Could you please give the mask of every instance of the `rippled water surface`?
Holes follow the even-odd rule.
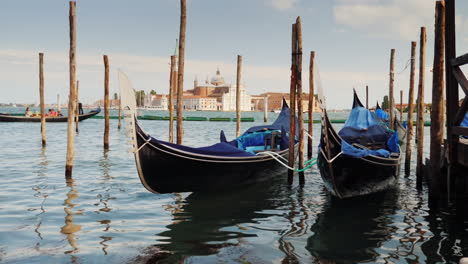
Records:
[[[40,123],[0,123],[0,262],[5,263],[432,263],[457,262],[462,255],[468,256],[468,225],[448,210],[436,211],[429,210],[426,189],[421,192],[416,191],[414,173],[408,178],[400,177],[399,188],[369,196],[344,200],[333,199],[324,190],[320,176],[316,168],[306,173],[306,184],[302,189],[296,184],[291,187],[286,186],[285,178],[240,190],[215,194],[153,194],[146,191],[138,179],[133,156],[128,151],[124,129],[117,131],[117,120],[111,120],[110,152],[103,152],[103,120],[91,119],[80,123],[76,143],[73,179],[66,180],[64,176],[66,149],[66,123],[47,124],[48,147],[41,148]],[[185,145],[200,146],[216,143],[223,128],[228,138],[234,138],[235,122],[185,122]],[[146,132],[163,139],[167,139],[168,121],[140,121]],[[319,127],[316,123],[314,130],[314,143],[318,143]],[[262,120],[262,113],[246,113],[245,116],[255,116],[257,120]],[[226,113],[204,113],[208,116],[230,115]],[[242,123],[243,128],[261,123]],[[175,169],[160,173],[173,174],[179,173]]]

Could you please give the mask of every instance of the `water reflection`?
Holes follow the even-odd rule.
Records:
[[[39,212],[34,216],[39,220],[35,227],[34,231],[37,235],[40,241],[39,240],[34,247],[39,250],[40,242],[43,238],[40,230],[42,223],[42,215],[47,211],[43,208],[48,195],[46,191],[48,185],[45,183],[47,175],[47,167],[49,162],[46,155],[46,149],[42,147],[40,155],[40,160],[37,173],[37,179],[36,177],[37,183],[31,188],[35,191],[34,196],[35,197],[42,200],[40,204]],[[30,209],[33,210],[38,210],[36,209]]]
[[[306,248],[321,262],[353,263],[374,261],[379,254],[374,250],[380,247],[383,242],[390,239],[392,233],[397,229],[391,225],[393,222],[391,218],[397,208],[398,190],[390,190],[388,191],[374,194],[369,196],[346,199],[342,200],[329,196],[327,201],[324,206],[323,212],[318,215],[316,221],[311,228],[314,234],[308,239]]]
[[[458,263],[459,259],[464,256],[468,256],[468,208],[466,207],[466,203],[462,203],[443,208],[431,208],[428,215],[424,217],[428,224],[432,235],[421,246],[421,250],[427,258],[426,263]]]
[[[70,254],[72,262],[76,262],[78,258],[72,254],[78,252],[78,246],[76,243],[75,233],[81,230],[81,225],[74,224],[74,214],[80,214],[80,212],[73,212],[74,207],[78,204],[73,204],[73,200],[79,197],[78,191],[74,188],[75,184],[73,178],[67,176],[66,180],[66,184],[69,189],[68,194],[67,192],[67,197],[64,201],[64,206],[65,204],[64,210],[66,214],[65,219],[65,225],[61,229],[61,233],[65,234],[68,242],[72,249],[73,250],[68,250],[63,253]]]
[[[174,206],[173,223],[167,226],[168,230],[157,235],[164,238],[158,239],[160,245],[149,247],[142,252],[149,255],[145,260],[141,256],[133,261],[141,263],[152,263],[156,261],[164,261],[161,263],[178,263],[190,256],[206,256],[218,253],[220,249],[230,246],[242,245],[242,238],[257,236],[258,231],[250,226],[256,224],[259,219],[267,218],[275,214],[265,212],[276,209],[284,204],[284,200],[278,199],[284,186],[282,182],[278,184],[274,183],[269,186],[251,186],[245,189],[222,193],[212,194],[191,194],[177,203],[181,206]]]
[[[100,201],[93,205],[101,207],[94,213],[100,214],[105,216],[107,215],[103,213],[108,213],[112,211],[112,209],[109,204],[111,200],[116,198],[111,196],[111,187],[110,182],[113,178],[110,173],[111,163],[108,156],[110,151],[104,150],[102,158],[99,160],[99,164],[100,170],[102,174],[102,182],[98,191],[101,192],[96,196]],[[114,237],[107,235],[103,235],[98,238],[102,239],[99,243],[104,254],[104,255],[108,255],[107,247],[108,249],[109,245],[105,242],[111,241]],[[97,220],[97,222],[104,226],[103,232],[109,232],[111,225],[112,221],[108,219]],[[104,188],[104,190],[101,189]]]
[[[310,213],[309,208],[305,205],[304,192],[304,188],[299,188],[296,193],[292,195],[287,203],[290,204],[288,212],[286,218],[288,221],[289,225],[287,229],[281,233],[281,235],[278,241],[279,243],[279,250],[283,252],[285,256],[281,263],[299,263],[299,258],[296,253],[294,245],[288,241],[288,238],[295,237],[300,237],[306,235],[308,231],[309,227],[308,221]]]

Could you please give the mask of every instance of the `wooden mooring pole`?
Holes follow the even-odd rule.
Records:
[[[75,56],[76,48],[76,1],[69,1],[69,15],[70,37],[69,64],[69,70],[70,78],[69,82],[70,86],[70,92],[68,106],[68,118],[67,141],[67,153],[66,160],[65,177],[71,177],[72,175],[73,164],[74,154],[74,115],[75,106],[76,80],[76,60]]]
[[[424,94],[425,70],[426,48],[426,43],[427,39],[425,27],[421,27],[420,38],[419,68],[418,94],[417,101],[417,111],[416,140],[417,144],[416,177],[416,185],[417,189],[422,190],[422,184],[423,150],[424,142]]]
[[[309,160],[312,158],[313,152],[313,118],[314,102],[315,98],[314,91],[314,69],[315,51],[311,51],[310,55],[309,72],[309,94],[308,115],[308,132],[310,136],[308,137],[307,152],[307,156]]]
[[[394,63],[395,49],[391,49],[390,67],[389,96],[389,123],[390,129],[394,129],[394,119],[395,121],[394,113],[394,109],[395,105],[394,100]]]
[[[268,122],[268,94],[265,94],[264,99],[264,122]]]
[[[75,129],[76,133],[79,133],[79,100],[79,80],[77,80],[76,85],[76,99],[75,118]]]
[[[459,156],[458,148],[460,137],[453,133],[453,127],[458,123],[457,118],[459,110],[458,99],[459,101],[459,93],[458,82],[455,76],[455,72],[451,62],[456,56],[456,37],[455,22],[456,18],[455,9],[455,0],[445,0],[445,7],[446,20],[445,27],[445,61],[446,69],[445,73],[446,89],[446,106],[447,128],[446,132],[447,138],[447,147],[448,153],[447,157],[448,165],[447,171],[448,181],[448,188],[450,195],[454,191],[458,194],[460,190],[464,195],[468,195],[466,184],[466,179],[459,169]]]
[[[369,98],[368,89],[368,85],[366,85],[366,108],[369,109],[368,102],[368,96]]]
[[[177,144],[182,144],[183,136],[184,133],[183,128],[183,92],[184,70],[184,63],[185,45],[186,23],[186,0],[181,0],[181,10],[180,21],[179,48],[178,71],[177,94]]]
[[[296,21],[297,46],[297,59],[296,64],[297,62],[296,81],[296,92],[298,103],[298,107],[297,105],[298,110],[299,134],[299,148],[298,152],[299,160],[299,170],[304,169],[304,146],[305,148],[304,139],[304,120],[302,94],[302,26],[301,19],[299,16]],[[305,181],[304,171],[299,171],[299,181],[300,185],[304,185]]]
[[[46,121],[45,117],[44,92],[44,80],[43,61],[44,54],[39,52],[39,84],[40,104],[41,125],[41,128],[42,147],[46,147]]]
[[[289,145],[289,159],[288,166],[294,168],[295,154],[295,148],[296,124],[295,119],[296,97],[295,95],[296,91],[296,75],[297,67],[296,63],[297,43],[296,24],[292,24],[292,44],[291,69],[290,92],[290,122]],[[294,170],[288,170],[288,183],[290,186],[293,182]]]
[[[242,60],[242,56],[238,54],[237,59],[237,69],[236,88],[236,138],[240,136],[240,132],[241,106],[241,86],[240,81],[241,83],[241,74]]]
[[[413,103],[414,99],[414,86],[415,70],[416,48],[416,43],[414,40],[411,44],[411,62],[410,77],[410,81],[408,99],[408,103],[407,126],[407,135],[405,163],[405,176],[408,177],[410,173],[411,158],[412,152],[413,125],[413,115],[414,107]]]
[[[403,103],[403,90],[400,90],[400,108],[399,110],[400,114],[400,118],[399,118],[402,123],[403,120],[403,110],[404,112]]]
[[[122,110],[121,105],[121,97],[119,93],[118,101],[119,99],[118,112],[118,128],[120,131],[121,127],[121,118],[122,120],[121,114]]]
[[[176,92],[175,86],[176,80],[176,56],[172,54],[171,59],[170,77],[169,94],[168,110],[169,112],[169,142],[173,144],[173,135],[174,119],[173,121],[174,115],[174,92]]]
[[[109,150],[109,64],[108,57],[109,56],[105,55],[103,57],[105,70],[104,87],[104,114],[105,118],[104,137],[104,150],[107,151]]]
[[[444,94],[444,52],[445,30],[445,2],[441,1],[436,2],[435,24],[434,47],[433,76],[431,120],[431,130],[430,152],[431,170],[430,197],[438,197],[441,192],[443,183],[441,171],[442,162],[441,161],[442,156],[443,132],[445,122],[443,114]]]

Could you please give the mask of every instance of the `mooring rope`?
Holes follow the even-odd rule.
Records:
[[[260,155],[264,154],[270,156],[283,166],[290,170],[292,170],[298,172],[302,172],[310,168],[317,163],[317,159],[312,159],[305,162],[303,166],[306,166],[302,169],[298,169],[291,167],[283,162],[282,160],[287,161],[286,159],[279,154],[275,152],[267,151],[262,151],[264,152],[260,152],[256,155]]]
[[[137,150],[134,151],[135,154],[139,152],[143,147],[151,141],[151,137],[149,137],[145,142],[144,144],[140,146]]]

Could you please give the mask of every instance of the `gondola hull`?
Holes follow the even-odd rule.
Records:
[[[41,122],[41,118],[39,117],[30,117],[20,116],[6,115],[2,114],[4,115],[0,115],[0,122]],[[46,122],[67,122],[68,120],[68,116],[61,116],[57,117],[46,117]],[[98,114],[100,111],[100,109],[97,109],[85,114],[79,115],[79,121],[82,121],[87,119]]]
[[[320,143],[320,150],[318,156],[317,162],[324,185],[330,193],[340,198],[345,198],[369,194],[381,191],[392,187],[396,185],[399,174],[400,166],[400,153],[393,153],[391,157],[385,158],[371,155],[360,158],[351,157],[341,153],[341,138],[335,131],[332,126],[325,111],[322,120],[322,131]]]
[[[261,155],[248,157],[225,157],[202,155],[179,150],[150,139],[150,136],[145,134],[137,124],[137,141],[138,151],[135,156],[138,170],[141,182],[149,191],[160,193],[185,192],[211,192],[237,188],[247,185],[269,180],[280,175],[285,175],[287,169],[270,156]],[[288,149],[278,153],[285,158],[288,159]]]

